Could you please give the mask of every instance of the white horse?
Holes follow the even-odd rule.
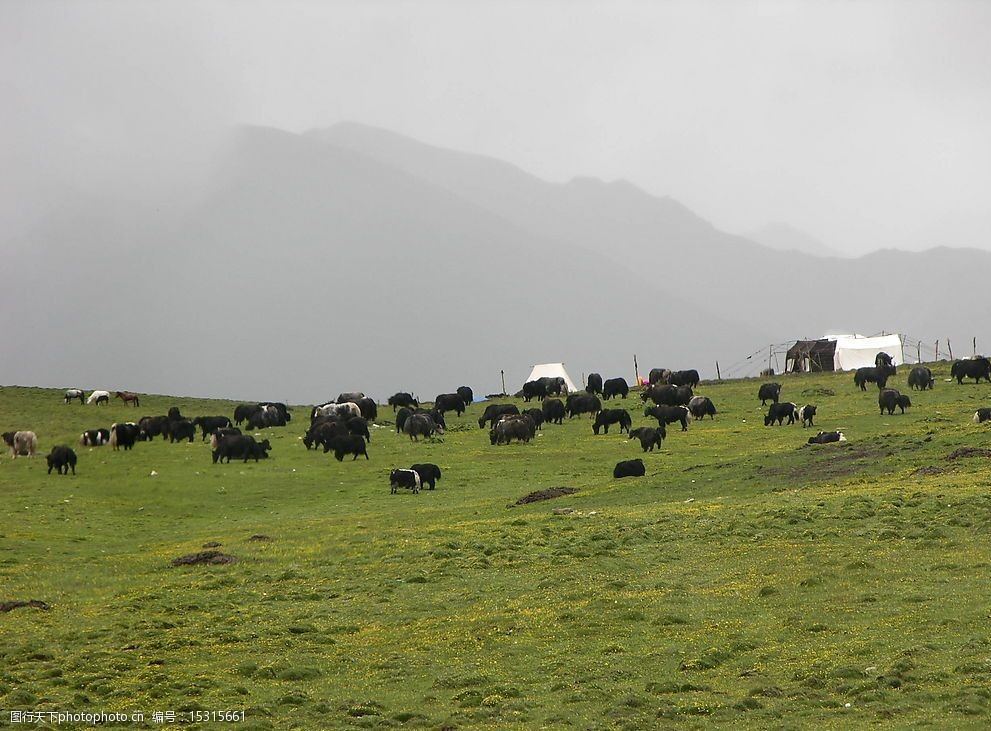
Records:
[[[110,400],[110,395],[109,391],[103,390],[94,390],[85,403],[98,405],[101,403],[108,404]]]

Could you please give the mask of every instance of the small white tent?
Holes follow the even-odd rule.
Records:
[[[872,337],[867,337],[855,334],[849,335],[826,336],[831,340],[835,340],[834,370],[854,370],[861,367],[874,367],[877,353],[884,352],[892,356],[893,363],[897,366],[903,364],[901,336],[896,334]]]
[[[563,363],[548,363],[533,366],[532,370],[526,381],[528,382],[543,377],[562,377],[567,387],[569,393],[574,393],[580,390],[574,383],[566,371]]]

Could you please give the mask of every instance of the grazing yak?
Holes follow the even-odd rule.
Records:
[[[285,418],[285,414],[276,406],[272,404],[260,405],[262,407],[257,411],[253,412],[247,419],[245,429],[252,430],[278,426],[286,426],[287,422]],[[354,404],[354,413],[360,413],[360,410]]]
[[[434,433],[443,434],[445,429],[434,421],[429,414],[421,413],[417,413],[409,416],[406,420],[403,426],[403,432],[408,435],[411,441],[418,441],[420,436],[427,438],[431,437]]]
[[[527,409],[522,412],[522,415],[529,417],[533,422],[536,429],[540,429],[545,420],[544,413],[541,409],[531,408],[533,409]]]
[[[74,400],[78,399],[81,405],[84,405],[85,395],[83,389],[67,389],[64,394],[64,404],[67,404]]]
[[[221,440],[228,436],[241,435],[241,430],[235,427],[228,428],[219,429],[212,434],[210,440],[210,446],[211,450],[216,450]]]
[[[117,451],[122,448],[126,451],[132,449],[138,437],[139,429],[135,423],[130,422],[124,423],[115,423],[111,425],[109,443],[113,450]]]
[[[548,395],[546,382],[542,379],[531,380],[524,383],[521,393],[522,397],[525,402],[529,402],[535,398],[543,399],[547,397]]]
[[[392,407],[394,412],[396,411],[398,407],[419,408],[419,401],[413,397],[410,393],[404,392],[398,392],[388,398],[387,403]]]
[[[415,494],[419,493],[421,486],[421,477],[415,470],[398,468],[392,470],[390,474],[390,494],[396,494],[399,488],[409,489]]]
[[[110,429],[99,428],[85,431],[80,435],[79,444],[82,446],[96,447],[105,445],[109,443],[110,435]]]
[[[639,427],[629,432],[629,439],[638,438],[640,441],[643,452],[654,451],[655,445],[659,450],[662,445],[662,441],[666,434],[663,425],[658,428],[648,427]]]
[[[110,395],[109,391],[103,390],[94,390],[85,403],[90,404],[101,405],[101,403],[105,405],[109,404],[110,400]]]
[[[466,410],[466,405],[462,397],[456,393],[449,393],[447,394],[439,394],[434,401],[434,409],[442,413],[449,411],[455,411],[459,417]]]
[[[894,389],[883,389],[879,394],[878,402],[881,416],[887,409],[888,415],[893,415],[895,407],[899,407],[903,415],[906,408],[912,405],[909,397]]]
[[[371,439],[367,420],[362,417],[352,417],[346,421],[346,425],[347,431],[351,434],[361,436],[368,442],[370,443]]]
[[[854,374],[854,382],[862,391],[866,391],[866,383],[876,383],[879,389],[884,389],[889,377],[894,374],[894,367],[881,366],[879,367],[866,367],[858,368]]]
[[[234,423],[238,426],[240,426],[255,413],[262,410],[262,407],[258,404],[239,404],[234,411]]]
[[[3,433],[2,438],[9,448],[11,457],[24,456],[32,457],[36,454],[38,443],[36,434],[32,431],[20,431]]]
[[[481,417],[479,418],[478,423],[480,429],[484,428],[485,424],[489,422],[491,428],[502,416],[509,415],[520,415],[519,408],[513,404],[489,404],[485,409]]]
[[[985,357],[976,357],[971,359],[955,361],[951,367],[951,377],[956,379],[961,386],[964,378],[975,378],[975,383],[979,383],[982,378],[988,380],[991,384],[991,361]]]
[[[312,424],[303,438],[304,446],[308,449],[324,446],[324,454],[329,450],[329,443],[333,438],[350,433],[346,424],[332,417],[322,417]]]
[[[377,417],[377,405],[374,399],[366,397],[359,400],[357,403],[362,417],[369,421],[374,421]]]
[[[163,415],[161,416],[146,416],[141,418],[138,423],[138,441],[151,441],[155,437],[162,435],[164,440],[168,438],[167,427],[169,420],[168,416]]]
[[[362,392],[345,392],[338,395],[336,403],[340,404],[347,403],[354,403],[367,396]]]
[[[921,390],[933,389],[935,381],[930,368],[923,366],[914,366],[910,372],[908,378],[908,384],[910,388]]]
[[[618,397],[627,398],[630,390],[628,383],[623,377],[606,379],[603,384],[602,395],[603,400],[608,400],[613,397]]]
[[[202,431],[202,436],[201,441],[204,441],[219,429],[230,428],[233,426],[231,420],[225,416],[200,416],[194,418],[191,423],[195,426],[199,426]]]
[[[673,371],[670,377],[670,383],[677,386],[687,386],[692,388],[697,387],[700,381],[700,377],[698,371],[694,369]]]
[[[412,409],[405,407],[403,407],[398,410],[395,417],[396,429],[397,434],[402,432],[406,421],[413,413]]]
[[[973,420],[974,423],[982,423],[985,421],[991,420],[991,408],[980,408],[974,413]]]
[[[639,477],[645,475],[645,467],[642,459],[638,458],[633,460],[620,461],[615,467],[613,473],[613,478],[618,479],[628,477]]]
[[[491,445],[508,444],[514,439],[528,444],[535,434],[533,422],[528,418],[522,415],[514,416],[510,415],[498,421],[490,431],[490,441]]]
[[[543,383],[546,391],[545,396],[554,395],[561,396],[559,395],[567,394],[568,390],[565,380],[562,376],[552,377],[547,376],[537,379]]]
[[[678,386],[667,384],[659,384],[642,390],[640,397],[642,401],[650,400],[659,405],[684,406],[688,405],[694,396],[692,388],[686,385],[682,386]]]
[[[708,397],[698,396],[694,396],[689,401],[687,406],[694,419],[700,420],[708,415],[712,420],[717,412],[713,403]]]
[[[278,426],[286,426],[291,421],[292,416],[286,404],[281,402],[260,402],[259,405],[264,409],[269,410],[274,407],[278,412],[280,416]]]
[[[600,374],[596,373],[590,373],[587,378],[586,393],[602,395],[603,391],[603,380]]]
[[[810,437],[808,440],[808,444],[825,444],[829,443],[847,441],[843,433],[838,431],[832,431],[830,432],[820,432],[814,437]]]
[[[554,398],[545,398],[542,403],[542,412],[544,416],[544,420],[549,423],[562,424],[566,411],[565,405],[560,399]]]
[[[260,442],[256,442],[253,436],[237,434],[226,436],[219,440],[216,448],[212,454],[213,463],[223,463],[225,459],[229,464],[232,458],[242,459],[245,463],[252,457],[257,463],[260,459],[269,457],[267,453],[271,448],[268,438]]]
[[[410,469],[417,473],[420,477],[421,485],[426,489],[435,490],[436,481],[441,480],[441,470],[436,464],[428,463],[416,464],[411,465]]]
[[[765,383],[760,385],[757,397],[761,400],[761,406],[766,405],[767,400],[778,404],[780,396],[781,388],[781,384],[775,382],[771,383]]]
[[[657,406],[645,408],[644,416],[650,416],[657,419],[659,425],[664,425],[679,422],[682,427],[682,431],[688,431],[688,425],[692,418],[690,410],[685,406],[657,405]]]
[[[630,414],[624,409],[607,409],[599,411],[596,415],[592,428],[595,435],[598,435],[601,427],[606,435],[608,433],[610,424],[619,424],[619,429],[621,434],[625,429],[628,433],[632,424]]]
[[[648,378],[648,384],[652,386],[656,384],[671,384],[672,371],[665,368],[654,368],[649,371]]]
[[[357,403],[351,402],[347,402],[339,403],[332,402],[313,407],[311,411],[311,422],[315,419],[322,416],[333,416],[338,415],[348,417],[361,416],[361,410]]]
[[[597,396],[590,394],[579,394],[568,395],[565,405],[565,409],[568,415],[569,419],[577,415],[588,413],[593,415],[602,410],[601,402]]]
[[[798,417],[802,422],[803,429],[807,426],[814,426],[814,418],[817,412],[817,407],[814,405],[808,404],[798,409]]]
[[[168,427],[170,443],[180,442],[187,439],[189,443],[193,442],[196,431],[196,427],[192,421],[184,419],[170,422]]]
[[[70,447],[63,445],[54,447],[49,455],[47,455],[48,473],[49,475],[54,467],[58,474],[63,474],[68,475],[70,467],[74,476],[76,473],[77,455]]]
[[[471,405],[474,401],[473,391],[470,387],[462,385],[457,388],[456,392],[464,403],[466,407]]]
[[[776,421],[778,425],[782,425],[784,418],[787,417],[789,425],[795,423],[798,418],[798,408],[796,404],[789,402],[784,402],[780,403],[772,403],[764,420],[765,426],[772,426]]]

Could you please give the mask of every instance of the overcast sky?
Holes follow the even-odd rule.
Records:
[[[299,131],[349,120],[381,126],[439,145],[492,155],[554,181],[581,175],[628,179],[652,193],[676,198],[726,230],[742,233],[773,221],[784,221],[843,251],[858,252],[884,247],[919,248],[940,244],[991,247],[991,2],[550,2],[167,2],[59,2],[6,0],[0,4],[0,160],[10,181],[26,168],[71,168],[77,155],[106,156],[135,145],[165,155],[195,132],[243,122]]]

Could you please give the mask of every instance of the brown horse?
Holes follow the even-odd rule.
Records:
[[[132,403],[136,407],[140,407],[139,397],[136,393],[124,391],[125,392],[117,391],[116,396],[124,401],[125,405]]]

